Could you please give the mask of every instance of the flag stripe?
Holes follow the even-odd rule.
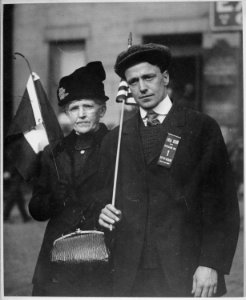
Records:
[[[35,73],[33,73],[34,79],[34,83],[30,76],[21,102],[14,118],[10,126],[6,139],[6,153],[12,163],[26,181],[30,180],[38,175],[40,163],[40,154],[46,145],[50,144],[53,147],[58,140],[63,136],[61,129],[55,114],[48,100],[39,78]]]
[[[10,161],[14,162],[14,165],[18,171],[26,181],[28,181],[33,178],[33,174],[37,174],[39,167],[39,161],[37,158],[37,156],[30,145],[26,140],[23,135],[24,134],[19,134],[14,137],[11,142],[11,146],[8,150],[8,156],[10,160]]]
[[[128,88],[128,85],[126,81],[122,80],[119,85],[119,87],[124,87]]]
[[[42,117],[38,100],[33,80],[38,80],[40,78],[36,75],[38,74],[33,73],[34,79],[33,79],[31,75],[30,76],[27,83],[27,89],[29,96],[29,97],[33,112],[36,124],[37,125],[43,123],[43,121]]]
[[[37,154],[44,149],[45,146],[49,144],[49,143],[46,131],[43,125],[44,124],[40,124],[36,126],[36,128],[28,132],[25,132],[24,135],[25,138],[32,148],[35,153]]]
[[[122,87],[119,87],[118,91],[123,91],[127,92],[128,91],[127,87],[126,87],[120,86]]]
[[[125,90],[119,90],[117,96],[122,95],[123,95],[127,96],[128,94],[129,93]]]
[[[40,80],[36,80],[35,82],[35,86],[38,97],[44,123],[45,128],[48,136],[49,143],[52,144],[63,137],[63,134],[55,113],[51,104],[48,99],[46,94],[43,88]]]
[[[121,80],[119,84],[118,90],[116,98],[116,102],[120,102],[125,101],[125,104],[133,105],[134,104],[135,106],[136,102],[135,99],[133,97],[129,87],[126,81],[125,80]]]
[[[132,104],[136,105],[136,102],[134,98],[133,97],[129,98],[128,96],[126,103],[127,104]]]

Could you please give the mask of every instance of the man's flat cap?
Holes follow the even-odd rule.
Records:
[[[171,59],[171,54],[170,49],[166,46],[158,44],[152,43],[141,45],[134,45],[129,48],[125,51],[121,52],[118,56],[114,67],[115,71],[121,78],[125,78],[125,73],[126,69],[136,64],[143,62],[148,62],[154,65],[156,65],[160,68],[162,72],[168,69]]]
[[[58,105],[63,106],[70,102],[74,100],[86,99],[106,101],[109,99],[105,94],[103,81],[106,79],[106,74],[101,61],[94,61],[89,63],[85,66],[77,69],[71,74],[60,79],[58,90],[57,91]]]

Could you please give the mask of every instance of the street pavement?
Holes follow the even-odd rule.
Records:
[[[4,296],[31,296],[32,285],[31,281],[38,255],[41,245],[46,224],[46,222],[39,222],[32,220],[31,222],[23,223],[18,211],[14,209],[12,216],[11,222],[4,223],[3,230],[3,241],[4,245],[3,249],[4,267]],[[224,297],[243,297],[243,284],[244,262],[244,249],[243,212],[242,200],[240,201],[241,217],[241,227],[238,244],[233,263],[230,275],[226,276],[227,287],[228,291]]]

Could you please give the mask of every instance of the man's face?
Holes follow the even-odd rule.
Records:
[[[100,119],[104,116],[106,110],[106,106],[104,104],[100,104],[96,102],[93,100],[86,99],[83,99],[79,100],[75,100],[68,104],[66,110],[66,112],[76,133],[80,134],[84,134],[89,132],[93,132],[97,131],[99,127],[99,123]]]
[[[167,70],[162,73],[158,67],[147,62],[143,62],[128,68],[125,73],[126,80],[129,86],[134,98],[139,105],[146,110],[151,109],[158,105],[167,95],[167,86],[169,82],[169,76]]]

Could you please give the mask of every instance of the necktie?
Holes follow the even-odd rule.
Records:
[[[153,111],[149,111],[147,114],[147,126],[155,126],[161,123],[160,122],[158,119],[158,114]]]

